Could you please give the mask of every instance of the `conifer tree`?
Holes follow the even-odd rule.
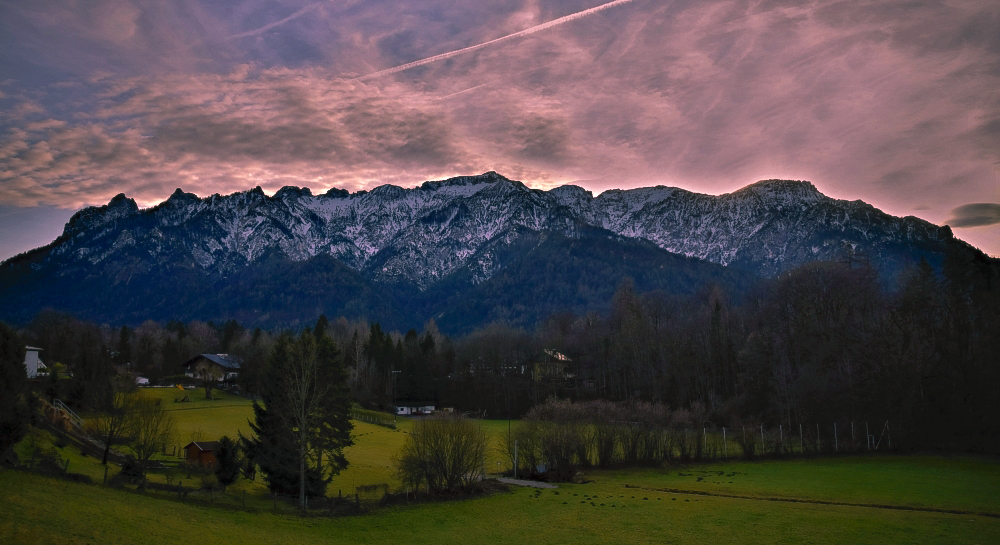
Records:
[[[26,372],[24,364],[25,346],[17,334],[4,324],[0,322],[0,461],[5,459],[9,450],[27,433],[30,416],[27,399],[28,385]]]
[[[340,354],[332,340],[325,336],[318,339],[308,329],[296,339],[287,334],[279,337],[268,360],[267,369],[268,380],[262,381],[261,402],[253,405],[254,421],[250,422],[252,438],[241,437],[244,448],[251,461],[259,466],[272,491],[284,493],[298,492],[300,506],[305,507],[307,496],[322,496],[329,481],[348,465],[342,449],[352,444],[350,434],[352,427],[349,418],[350,400],[346,384],[346,375]]]

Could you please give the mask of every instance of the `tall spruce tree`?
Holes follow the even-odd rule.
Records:
[[[19,336],[5,324],[0,323],[0,463],[6,459],[9,451],[27,432],[30,420],[30,413],[28,399],[28,382],[24,363],[25,355],[25,346]]]
[[[254,421],[250,422],[252,438],[241,437],[247,456],[258,465],[273,492],[298,493],[300,506],[305,507],[307,496],[322,496],[330,480],[348,465],[342,449],[352,444],[350,435],[352,427],[349,418],[350,400],[346,383],[346,375],[340,354],[332,340],[324,335],[318,339],[308,330],[296,339],[287,334],[279,337],[268,359],[267,368],[268,380],[262,382],[261,402],[253,405]]]

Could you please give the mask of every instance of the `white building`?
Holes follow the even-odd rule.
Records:
[[[435,405],[428,403],[414,403],[416,404],[398,405],[395,406],[396,415],[416,416],[414,415],[431,415],[435,410]]]
[[[25,365],[28,378],[37,378],[39,369],[46,369],[46,367],[37,354],[43,349],[35,347],[26,346]]]

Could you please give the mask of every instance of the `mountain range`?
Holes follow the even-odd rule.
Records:
[[[294,326],[313,321],[319,315],[360,317],[407,329],[433,317],[443,331],[459,332],[497,319],[528,327],[550,312],[602,310],[623,278],[632,277],[638,290],[688,294],[715,283],[738,295],[760,277],[771,277],[810,261],[855,259],[873,263],[888,284],[923,257],[938,269],[951,249],[978,253],[944,228],[914,217],[893,217],[863,202],[831,199],[805,181],[765,180],[717,197],[665,186],[593,193],[572,184],[545,191],[490,173],[427,182],[410,190],[391,185],[353,193],[335,188],[316,196],[307,188],[286,187],[269,197],[260,189],[202,198],[179,189],[159,205],[144,209],[121,193],[103,206],[77,211],[56,241],[0,263],[0,319],[23,324],[42,308],[52,308],[100,322],[123,323],[170,319],[237,320],[248,326]]]

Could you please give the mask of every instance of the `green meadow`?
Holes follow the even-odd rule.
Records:
[[[17,471],[0,471],[0,543],[175,543],[183,538],[205,539],[215,543],[345,543],[414,542],[478,544],[497,543],[844,543],[848,542],[905,543],[995,543],[1000,536],[1000,519],[988,516],[702,496],[651,490],[666,485],[694,486],[691,479],[676,473],[736,471],[731,489],[750,495],[774,493],[767,482],[800,500],[819,499],[810,495],[811,484],[830,485],[830,481],[852,480],[855,473],[887,473],[895,477],[886,481],[854,480],[864,488],[826,486],[826,497],[850,502],[862,498],[881,498],[886,488],[898,488],[893,479],[957,460],[917,457],[848,459],[816,475],[784,462],[701,466],[696,468],[593,473],[586,484],[570,484],[544,490],[517,487],[485,497],[447,502],[432,502],[382,508],[363,515],[337,517],[299,516],[262,506],[248,510],[220,507],[203,500],[175,500],[137,492],[74,483]],[[982,489],[996,480],[997,462],[969,458],[943,476],[928,478],[935,483],[909,494],[912,501],[924,506],[989,508],[994,514],[1000,511],[996,494],[978,494],[947,476],[961,475],[965,484],[982,477]],[[906,495],[905,488],[893,494]]]
[[[483,543],[842,543],[855,541],[891,543],[1000,543],[1000,459],[968,456],[919,456],[913,455],[774,460],[584,472],[584,484],[560,484],[557,489],[512,488],[481,497],[381,507],[362,515],[330,517],[317,512],[300,517],[290,505],[268,498],[263,483],[240,481],[225,493],[194,493],[182,499],[170,494],[83,484],[20,471],[0,471],[0,543],[174,543],[187,538],[222,543],[376,543],[380,542]],[[355,444],[346,451],[351,467],[334,480],[330,494],[346,493],[363,484],[385,483],[398,488],[391,462],[410,429],[411,421],[400,418],[398,431],[356,421]],[[173,403],[186,392],[175,390],[150,390],[161,397],[178,422],[177,444],[186,444],[194,434],[207,441],[247,428],[251,404],[223,393],[217,401],[205,401],[202,390],[186,391],[192,401]],[[73,472],[90,474],[98,484],[103,470],[98,462],[67,447],[58,450]],[[507,431],[507,421],[482,422],[495,447]],[[170,456],[162,458],[171,468],[153,479],[190,479]],[[494,447],[487,468],[492,473],[501,457]]]
[[[241,397],[213,390],[213,400],[206,400],[203,389],[185,390],[174,388],[151,388],[143,390],[146,394],[162,400],[163,405],[176,422],[176,430],[173,443],[168,449],[168,455],[157,458],[167,464],[176,463],[181,455],[180,448],[192,441],[213,441],[226,434],[235,439],[239,432],[247,435],[251,432],[247,421],[253,417],[251,402]],[[399,418],[395,430],[361,421],[354,421],[355,445],[347,448],[345,453],[350,463],[349,468],[336,477],[330,487],[331,493],[352,493],[357,485],[388,484],[393,491],[401,485],[393,467],[393,457],[401,448],[414,420]],[[501,439],[508,431],[508,421],[483,420],[482,424],[491,442],[487,462],[487,473],[496,473],[498,466],[505,471],[510,464],[500,454]],[[71,448],[59,449],[62,457],[71,459],[70,470],[95,476],[102,475],[103,468],[86,467],[87,461]],[[237,486],[262,494],[266,488],[259,482],[244,483]],[[151,481],[166,480],[161,476],[152,474]]]

